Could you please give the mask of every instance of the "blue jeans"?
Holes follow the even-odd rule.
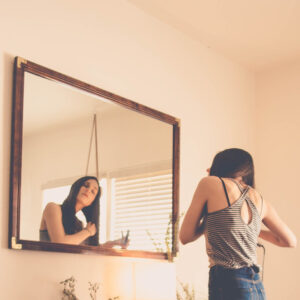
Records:
[[[238,269],[228,269],[221,266],[214,266],[210,269],[209,276],[209,300],[265,300],[266,298],[264,288],[257,270],[255,267],[245,267]]]

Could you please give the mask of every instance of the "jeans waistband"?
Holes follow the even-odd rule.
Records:
[[[211,268],[211,269],[215,269],[222,270],[226,272],[234,271],[245,272],[250,272],[259,273],[260,271],[260,270],[259,266],[255,265],[249,266],[238,268],[227,268],[223,266],[219,265],[216,265]]]

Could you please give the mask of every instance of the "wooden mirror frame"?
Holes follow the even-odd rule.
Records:
[[[130,257],[150,258],[161,259],[172,259],[178,252],[177,232],[179,205],[179,139],[180,121],[176,118],[104,90],[34,63],[20,57],[16,57],[14,65],[13,99],[12,114],[11,156],[10,187],[10,207],[9,230],[9,248],[20,250],[35,250],[74,253],[89,253]],[[173,155],[172,162],[173,166],[172,199],[172,248],[171,253],[167,253],[135,250],[107,248],[99,246],[77,245],[72,245],[47,242],[24,240],[20,239],[20,218],[21,196],[22,145],[23,133],[23,112],[24,90],[24,77],[26,71],[40,77],[68,85],[87,92],[110,100],[126,108],[156,119],[169,124],[173,126]]]

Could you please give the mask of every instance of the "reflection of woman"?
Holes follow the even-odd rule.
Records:
[[[272,206],[264,200],[254,188],[254,168],[251,155],[246,151],[234,148],[225,150],[217,154],[214,159],[211,167],[208,171],[210,176],[204,178],[200,181],[194,194],[193,199],[184,219],[180,232],[180,240],[184,244],[194,241],[203,234],[205,235],[207,252],[210,261],[209,284],[209,300],[216,300],[265,299],[264,289],[258,273],[260,268],[257,264],[256,250],[258,236],[265,240],[282,247],[296,247],[296,237],[278,215]],[[267,228],[261,231],[261,220]]]
[[[61,206],[54,203],[48,203],[43,213],[40,228],[40,241],[49,241],[57,243],[74,244],[81,244],[98,245],[99,204],[99,200],[101,191],[97,178],[92,176],[87,176],[80,178],[72,184],[69,194]],[[127,244],[123,238],[119,240],[106,242],[103,246],[113,247],[113,246],[118,245],[126,248]],[[85,216],[87,223],[86,227],[83,227],[82,222],[76,217],[76,213],[81,210]]]

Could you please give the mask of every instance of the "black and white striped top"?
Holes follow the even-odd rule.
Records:
[[[220,178],[222,182],[228,203],[228,207],[211,213],[208,213],[206,217],[206,228],[205,232],[206,240],[206,249],[210,262],[210,267],[216,265],[220,265],[224,267],[234,269],[248,266],[257,265],[257,257],[256,255],[257,241],[261,226],[261,216],[248,194],[249,186],[244,189],[237,184],[241,192],[241,196],[234,203],[230,204],[226,188],[224,181]],[[250,223],[246,225],[241,216],[241,208],[245,200],[252,212]]]

